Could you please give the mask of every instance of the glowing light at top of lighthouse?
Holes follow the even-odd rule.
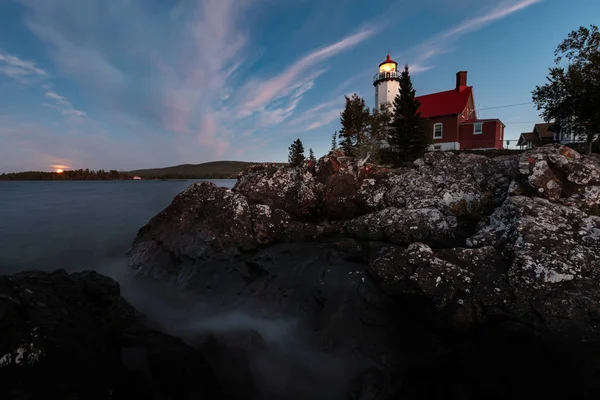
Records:
[[[379,68],[379,72],[389,72],[396,71],[397,69],[397,62],[391,59],[389,54],[388,53],[386,60],[380,64]]]

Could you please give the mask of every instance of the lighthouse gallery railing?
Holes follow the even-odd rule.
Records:
[[[395,78],[399,79],[401,74],[401,72],[394,71],[391,71],[387,72],[381,72],[374,75],[373,80],[375,82],[379,80],[391,78]]]

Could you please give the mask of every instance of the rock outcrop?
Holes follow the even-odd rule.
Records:
[[[241,173],[233,191],[205,183],[193,185],[174,199],[173,203],[141,229],[129,254],[135,276],[169,280],[220,308],[238,309],[242,303],[244,312],[263,317],[294,316],[308,333],[304,341],[323,354],[336,354],[353,366],[339,389],[360,399],[423,398],[495,398],[513,398],[564,395],[570,398],[592,398],[598,393],[600,334],[600,288],[598,272],[600,255],[600,164],[596,158],[581,155],[564,146],[550,145],[519,154],[494,158],[464,153],[428,153],[411,168],[390,170],[358,161],[334,151],[313,165],[297,168],[258,165]],[[551,375],[555,387],[539,388],[533,381]],[[581,361],[581,367],[566,366],[570,356]],[[431,381],[437,379],[443,389],[434,391]],[[498,361],[480,359],[484,353]]]
[[[70,275],[63,271],[51,272],[27,272],[9,276],[0,276],[0,380],[0,398],[5,399],[38,399],[45,398],[78,399],[202,399],[211,391],[218,398],[227,398],[216,381],[211,369],[199,352],[184,344],[181,339],[160,332],[150,327],[144,317],[121,297],[119,285],[111,279],[92,272],[75,273]]]

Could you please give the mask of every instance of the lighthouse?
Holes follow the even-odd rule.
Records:
[[[397,68],[398,63],[391,59],[388,53],[386,60],[379,65],[379,72],[374,76],[373,83],[375,90],[375,105],[379,111],[385,103],[389,103],[390,107],[393,107],[393,102],[400,89],[400,73]]]

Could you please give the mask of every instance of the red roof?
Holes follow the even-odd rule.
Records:
[[[386,60],[381,63],[380,63],[379,67],[380,66],[387,63],[393,63],[397,64],[397,62],[391,59],[389,54],[388,52]]]
[[[426,118],[449,115],[460,114],[468,104],[469,98],[472,93],[472,86],[461,86],[459,90],[454,89],[447,91],[429,94],[417,97],[421,104],[419,110],[421,113],[421,117]]]

